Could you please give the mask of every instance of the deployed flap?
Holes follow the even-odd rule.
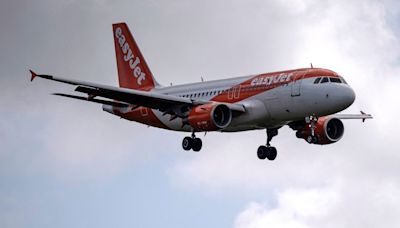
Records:
[[[60,93],[53,93],[52,95],[60,96],[65,97],[81,100],[88,101],[101,104],[111,105],[111,106],[124,108],[125,107],[129,107],[129,104],[126,104],[118,102],[105,100],[93,98],[90,98],[73,95]]]

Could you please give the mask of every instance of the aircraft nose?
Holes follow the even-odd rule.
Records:
[[[341,102],[343,106],[348,107],[353,104],[353,103],[355,100],[355,94],[352,88],[348,86],[348,87],[342,89],[341,94]]]

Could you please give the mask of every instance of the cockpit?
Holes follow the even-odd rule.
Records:
[[[329,77],[323,76],[325,77],[319,77],[315,79],[314,84],[331,83],[340,83],[347,84],[347,83],[344,79],[343,77]]]

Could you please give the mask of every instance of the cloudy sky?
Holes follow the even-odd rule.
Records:
[[[1,0],[0,8],[0,227],[239,227],[400,227],[400,197],[399,108],[398,94],[400,83],[400,2],[393,0],[337,0],[319,1],[315,0],[183,1],[37,0]],[[180,141],[186,134],[152,128],[120,119],[102,111],[99,105],[52,96],[52,92],[73,92],[73,87],[43,80],[29,81],[28,69],[63,77],[112,85],[117,85],[116,67],[111,23],[127,21],[158,82],[166,85],[200,81],[201,77],[208,80],[279,70],[307,67],[311,61],[315,66],[331,69],[343,75],[356,92],[356,102],[345,113],[355,113],[361,110],[374,114],[374,119],[363,124],[359,121],[345,121],[345,137],[336,144],[325,146],[308,145],[304,140],[299,140],[289,128],[284,127],[273,141],[279,152],[275,162],[257,160],[255,151],[265,140],[265,131],[200,135],[204,145],[200,153],[183,152]]]

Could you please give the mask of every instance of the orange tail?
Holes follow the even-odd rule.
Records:
[[[148,91],[158,85],[153,76],[143,56],[132,35],[129,30],[128,26],[124,23],[119,23],[117,24],[113,24],[113,30],[118,72],[119,82],[120,87],[133,89],[140,90],[144,90]]]

